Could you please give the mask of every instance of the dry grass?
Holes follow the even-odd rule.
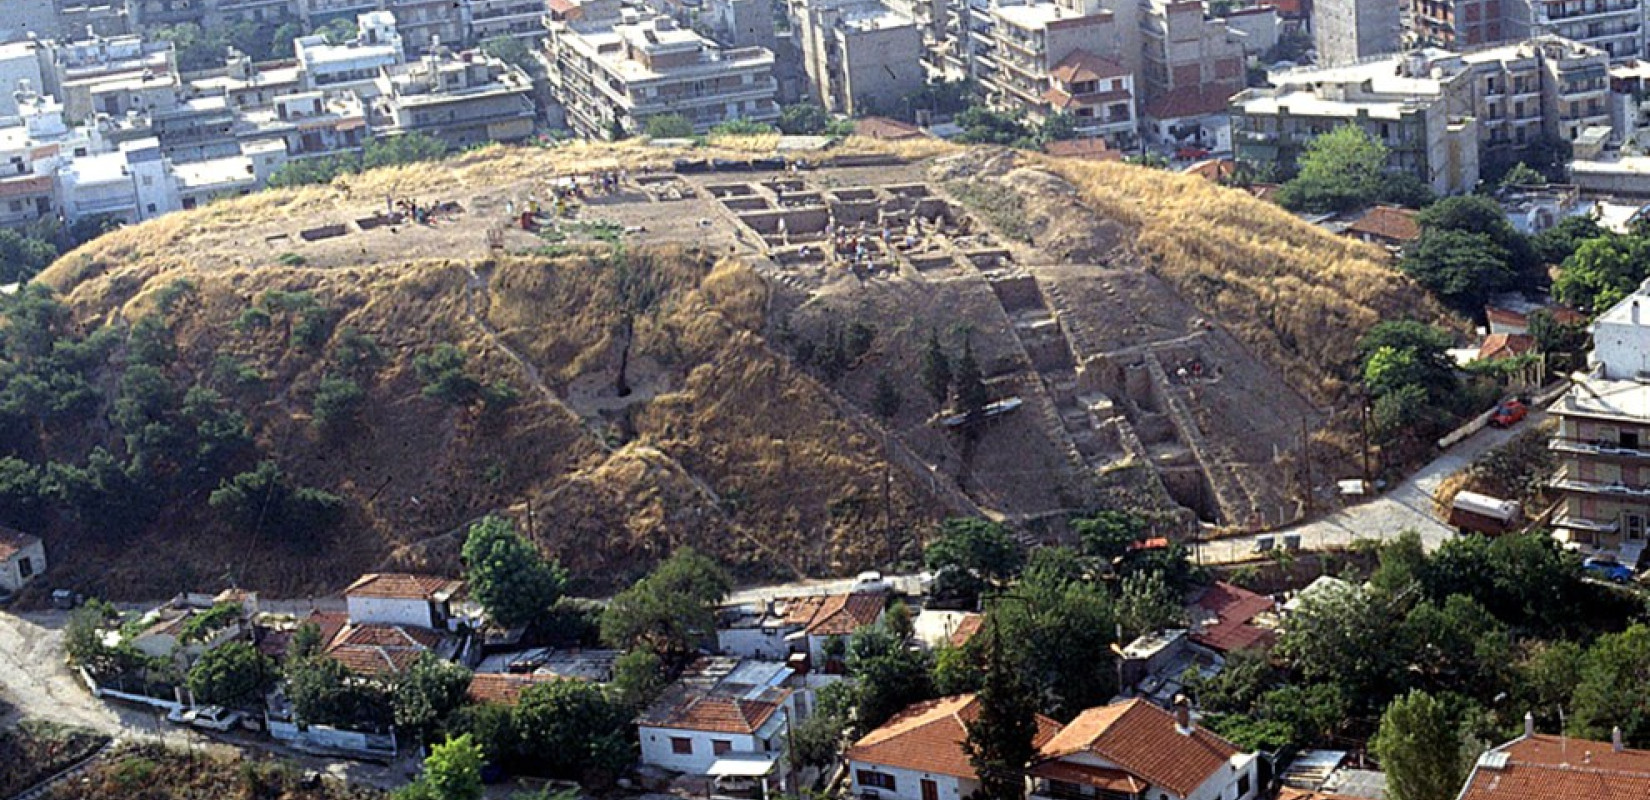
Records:
[[[1359,335],[1381,320],[1411,318],[1449,325],[1445,311],[1415,284],[1384,263],[1384,256],[1368,245],[1333,236],[1239,190],[1222,187],[1196,177],[1121,164],[1031,156],[1078,187],[1084,202],[1103,214],[1123,221],[1136,230],[1135,245],[1146,265],[1200,309],[1230,329],[1262,358],[1284,371],[1289,381],[1319,404],[1329,404],[1342,396]]]

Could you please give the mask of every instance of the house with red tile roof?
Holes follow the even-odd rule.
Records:
[[[1259,624],[1268,615],[1272,614],[1275,605],[1271,597],[1255,593],[1234,585],[1217,581],[1194,600],[1188,609],[1191,620],[1191,637],[1194,642],[1224,655],[1247,648],[1268,646],[1277,639],[1275,629]]]
[[[1457,800],[1555,800],[1559,798],[1585,798],[1589,800],[1642,800],[1650,796],[1650,751],[1625,748],[1618,728],[1610,743],[1535,733],[1533,719],[1526,715],[1525,735],[1481,754],[1469,776]]]
[[[344,591],[350,622],[413,626],[430,629],[445,630],[450,616],[450,603],[462,590],[464,582],[438,576],[397,573],[374,573],[363,575]]]
[[[1365,211],[1343,229],[1342,235],[1381,247],[1396,257],[1401,256],[1403,249],[1419,238],[1420,230],[1415,211],[1394,206],[1379,205]]]
[[[1478,350],[1476,360],[1490,360],[1512,358],[1534,352],[1537,345],[1534,337],[1529,334],[1505,333],[1490,333],[1482,342]]]
[[[1175,800],[1253,800],[1260,790],[1257,754],[1245,753],[1218,735],[1196,725],[1183,699],[1174,714],[1139,698],[1086,710],[1039,747],[1039,756],[1028,771],[1033,781],[1032,800],[1053,800],[1078,796],[1168,798]]]
[[[39,537],[0,526],[0,591],[15,592],[45,569],[46,563],[43,542]]]
[[[799,709],[810,705],[804,691],[791,686],[794,671],[782,663],[717,657],[700,659],[637,718],[642,763],[672,771],[701,776],[716,774],[718,762],[739,763],[741,770],[756,762],[767,763],[768,773],[746,774],[748,778],[777,773],[791,723],[800,722]]]
[[[729,606],[718,611],[718,649],[725,654],[738,657],[783,660],[795,654],[806,653],[813,669],[840,673],[840,664],[829,664],[825,654],[826,643],[833,638],[846,638],[860,628],[875,624],[882,616],[888,604],[888,595],[882,591],[829,595],[818,595],[783,598],[764,605]]]
[[[980,785],[965,748],[968,727],[978,716],[978,701],[976,695],[964,694],[914,704],[854,743],[845,753],[854,796],[894,800],[966,800]],[[1038,715],[1035,744],[1042,746],[1061,730],[1057,721]]]
[[[377,623],[359,624],[353,622],[340,629],[323,651],[325,655],[339,662],[360,677],[388,679],[405,672],[418,658],[428,652],[444,659],[451,657],[453,648],[440,634],[425,628]]]
[[[466,695],[469,702],[474,704],[491,703],[509,706],[518,705],[522,692],[534,685],[568,679],[556,675],[541,673],[518,674],[510,673],[475,673],[471,678]]]

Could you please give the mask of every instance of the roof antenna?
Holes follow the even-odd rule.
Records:
[[[1567,755],[1567,724],[1565,720],[1564,710],[1560,704],[1558,711],[1561,722],[1560,728],[1561,748],[1561,763],[1568,764]]]

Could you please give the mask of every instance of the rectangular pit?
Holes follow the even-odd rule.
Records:
[[[847,188],[834,190],[830,193],[835,199],[845,202],[852,202],[874,200],[876,196],[875,190],[868,188]]]
[[[971,265],[980,270],[989,270],[1012,266],[1014,262],[1008,250],[985,250],[965,253],[965,257]]]
[[[829,221],[829,213],[824,207],[800,209],[787,209],[744,213],[738,215],[740,221],[756,232],[765,236],[779,234],[779,221],[784,219],[786,231],[791,235],[822,234]]]
[[[715,198],[744,197],[755,195],[755,188],[748,184],[718,184],[706,186],[706,190]]]
[[[313,242],[345,235],[349,232],[347,225],[340,223],[303,230],[298,234],[305,242]]]
[[[932,196],[932,192],[927,186],[919,184],[909,184],[911,185],[889,186],[884,189],[896,197],[905,198],[924,198]]]
[[[743,211],[755,211],[772,209],[772,205],[763,197],[756,196],[726,197],[721,202],[728,209],[736,212]]]

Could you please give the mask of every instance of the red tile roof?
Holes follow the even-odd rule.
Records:
[[[961,647],[967,644],[973,637],[979,633],[983,626],[984,618],[982,614],[970,613],[961,618],[956,628],[949,637],[949,644],[953,647]]]
[[[367,597],[401,599],[430,599],[445,591],[451,593],[461,586],[462,582],[438,576],[411,574],[387,573],[381,574],[375,573],[363,575],[348,587],[344,593],[346,597]]]
[[[1095,54],[1084,49],[1079,48],[1073,50],[1049,70],[1050,78],[1068,85],[1081,82],[1128,76],[1130,73],[1118,63]]]
[[[1142,698],[1086,710],[1040,748],[1043,759],[1057,759],[1083,752],[1091,753],[1148,782],[1182,796],[1190,795],[1212,775],[1228,766],[1229,760],[1240,752],[1235,746],[1204,728],[1198,726],[1189,735],[1178,732],[1174,716]]]
[[[1650,751],[1627,749],[1617,753],[1610,743],[1575,739],[1564,740],[1559,736],[1537,735],[1521,738],[1495,749],[1476,766],[1458,800],[1554,800],[1558,798],[1585,798],[1589,800],[1642,800],[1650,796]],[[1487,766],[1485,762],[1499,754],[1506,754],[1506,763],[1498,768]]]
[[[1274,604],[1271,598],[1222,582],[1217,582],[1192,605],[1213,620],[1191,635],[1194,641],[1221,652],[1226,653],[1272,642],[1276,637],[1274,632],[1252,624],[1257,616],[1272,609]]]
[[[785,623],[802,626],[807,634],[816,636],[849,635],[859,628],[875,623],[887,605],[884,593],[852,593],[854,594],[809,596],[787,599]]]
[[[1123,771],[1055,760],[1039,763],[1028,770],[1029,774],[1049,780],[1088,786],[1133,797],[1138,796],[1149,787],[1135,776]]]
[[[1190,165],[1182,170],[1183,174],[1197,175],[1211,182],[1218,183],[1235,175],[1237,170],[1237,161],[1230,159],[1207,159]]]
[[[434,650],[440,643],[439,635],[423,629],[381,624],[349,625],[341,630],[326,649],[325,654],[341,663],[351,671],[361,675],[374,676],[396,675],[406,670],[421,654]]]
[[[923,137],[927,135],[918,126],[885,117],[867,117],[855,121],[855,134],[875,139],[892,141]]]
[[[688,730],[716,733],[755,734],[777,711],[782,703],[778,701],[747,699],[691,693],[683,696],[680,702],[668,708],[662,714],[652,712],[637,724],[648,727]]]
[[[1480,346],[1477,356],[1478,360],[1489,360],[1514,357],[1532,352],[1536,349],[1536,341],[1532,335],[1525,333],[1492,333],[1487,336]]]
[[[971,779],[976,775],[965,749],[966,726],[978,716],[977,697],[969,693],[918,703],[905,709],[879,728],[865,735],[846,751],[845,758],[851,761]],[[1056,735],[1060,728],[1054,720],[1038,715],[1037,720],[1038,731],[1035,743],[1040,746]]]
[[[472,703],[494,703],[513,706],[517,704],[523,691],[533,685],[567,679],[560,676],[545,674],[514,674],[478,673],[473,675],[467,691],[468,700]]]
[[[8,528],[0,527],[0,560],[7,560],[19,552],[40,542],[40,538],[34,535],[25,533]]]
[[[1420,230],[1415,218],[1417,213],[1412,210],[1389,206],[1377,206],[1370,209],[1345,229],[1348,235],[1361,235],[1388,241],[1403,242],[1414,241],[1419,238]]]
[[[1232,92],[1213,86],[1205,88],[1197,86],[1188,86],[1170,92],[1155,99],[1146,105],[1144,115],[1157,120],[1163,120],[1210,115],[1227,111]]]

